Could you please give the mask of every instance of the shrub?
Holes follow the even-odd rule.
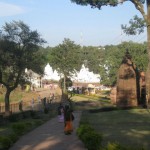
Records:
[[[87,133],[87,132],[95,130],[89,125],[87,124],[82,124],[82,126],[81,124],[77,130],[77,134],[82,141],[83,134]]]
[[[37,126],[41,125],[43,122],[42,120],[37,120],[33,122],[35,123],[34,124]]]
[[[94,129],[88,124],[82,124],[82,126],[81,124],[77,130],[77,134],[79,137],[83,142],[85,146],[88,150],[98,150],[100,148],[102,141],[102,134],[101,136],[98,132],[97,134]]]
[[[9,121],[11,122],[15,122],[23,118],[23,117],[22,113],[17,113],[15,114],[11,114],[8,118]]]
[[[88,131],[87,133],[83,134],[83,137],[82,138],[86,148],[89,150],[98,150],[100,148],[102,141],[102,136],[94,131]]]
[[[31,129],[33,125],[33,123],[31,122],[26,122],[24,123],[25,127],[25,130]]]
[[[36,115],[36,111],[35,113],[32,109],[30,112],[31,117],[34,118]]]
[[[12,144],[13,143],[9,137],[6,136],[2,136],[1,135],[0,140],[1,149],[4,149],[5,150],[9,148]]]
[[[13,143],[15,143],[18,139],[18,135],[14,133],[13,133],[9,135],[8,136]]]
[[[12,125],[12,128],[14,132],[18,135],[22,135],[21,134],[25,133],[25,132],[27,128],[24,123],[16,123]]]
[[[48,114],[49,111],[48,108],[45,107],[44,109],[44,113],[47,114]]]
[[[23,117],[24,118],[30,118],[31,116],[31,111],[24,111],[23,113],[22,111]]]

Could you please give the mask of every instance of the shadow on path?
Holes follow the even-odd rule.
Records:
[[[9,150],[86,150],[84,147],[83,143],[80,141],[76,135],[76,130],[79,124],[81,113],[81,112],[77,111],[79,112],[74,112],[75,119],[73,123],[74,127],[74,132],[70,135],[65,135],[63,131],[64,131],[64,125],[63,123],[59,123],[57,117],[54,118],[50,120],[41,126],[35,129],[29,133],[21,137]]]

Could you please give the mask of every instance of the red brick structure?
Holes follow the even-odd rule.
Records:
[[[114,105],[116,105],[116,98],[117,94],[116,87],[113,87],[111,90],[110,95],[111,103]]]
[[[137,78],[137,74],[138,74],[136,66],[133,63],[131,59],[131,57],[128,51],[127,51],[124,57],[121,65],[118,72],[117,81],[117,86],[116,93],[117,91],[116,100],[116,105],[119,107],[130,107],[137,106],[138,104],[138,97],[137,88],[138,90],[137,83],[139,82]]]
[[[142,72],[140,74],[140,81],[139,79],[140,85],[140,100],[139,104],[145,107],[146,107],[147,103],[148,103],[146,99],[146,85],[145,74],[146,73]]]

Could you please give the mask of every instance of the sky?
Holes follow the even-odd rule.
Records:
[[[36,30],[40,33],[41,37],[45,39],[47,42],[45,46],[55,47],[63,42],[64,38],[68,38],[72,41],[83,46],[103,46],[112,44],[115,45],[125,41],[133,40],[131,41],[142,43],[140,42],[146,41],[147,35],[146,37],[146,32],[140,35],[134,36],[127,36],[122,32],[121,28],[121,24],[128,24],[129,20],[135,15],[142,17],[138,10],[136,10],[135,6],[130,2],[126,2],[116,7],[104,6],[101,10],[93,9],[89,6],[81,6],[71,2],[71,0],[0,0],[0,28],[5,25],[6,21],[8,24],[14,20],[17,21],[21,20],[22,21],[29,26],[31,30]]]

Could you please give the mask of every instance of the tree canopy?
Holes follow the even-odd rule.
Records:
[[[80,55],[82,62],[82,64],[86,65],[84,66],[90,69],[88,70],[91,71],[92,71],[97,74],[99,73],[99,66],[100,62],[103,57],[103,47],[86,46],[85,46],[84,46],[81,48]]]
[[[39,32],[30,30],[29,26],[24,23],[21,21],[12,21],[14,22],[6,23],[2,28],[0,38],[0,83],[4,85],[7,89],[5,97],[5,111],[9,112],[9,98],[10,92],[14,90],[22,80],[24,77],[25,68],[31,69],[36,72],[42,74],[44,69],[43,66],[45,64],[44,59],[44,55],[43,57],[39,57],[39,46],[43,44],[45,41],[41,38]]]
[[[140,12],[143,17],[143,20],[138,18],[139,17],[134,17],[134,19],[129,21],[130,26],[128,28],[126,25],[121,27],[124,29],[125,33],[129,34],[133,34],[133,35],[137,33],[141,33],[143,31],[143,27],[146,26],[147,28],[147,46],[148,64],[146,74],[146,87],[148,95],[147,97],[149,102],[150,100],[150,0],[72,0],[70,1],[80,5],[85,5],[85,6],[89,5],[93,8],[96,8],[101,9],[102,6],[114,6],[112,7],[119,5],[117,4],[122,4],[129,1],[130,2],[134,5],[136,9]],[[146,5],[146,10],[145,8]]]
[[[76,71],[80,70],[81,66],[81,61],[79,53],[80,53],[80,46],[75,44],[74,42],[69,39],[65,38],[63,42],[57,46],[51,49],[50,50],[48,58],[49,62],[49,63],[52,67],[52,68],[57,70],[59,74],[63,76],[64,77],[64,81],[67,77],[69,77],[76,73]],[[64,83],[65,85],[65,82]],[[65,89],[65,86],[64,87]]]
[[[123,57],[124,56],[127,49],[128,49],[129,53],[131,54],[133,63],[136,65],[139,71],[146,71],[148,62],[148,60],[146,48],[146,43],[141,44],[132,42],[122,42],[124,43],[118,45],[112,46],[114,45],[105,46],[105,50],[102,52],[104,52],[103,56],[104,56],[101,62],[100,63],[100,69],[101,83],[105,85],[110,85],[112,86],[116,84],[117,78],[117,73],[122,61]]]

